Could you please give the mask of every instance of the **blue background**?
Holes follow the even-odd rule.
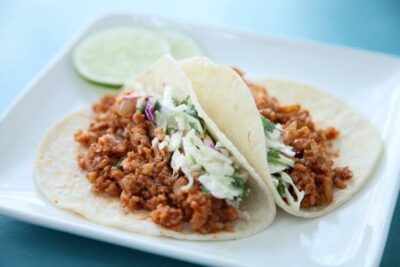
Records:
[[[35,75],[79,28],[97,16],[112,11],[135,12],[164,16],[203,24],[242,29],[266,34],[283,35],[342,45],[400,55],[400,1],[357,0],[353,1],[342,0],[330,1],[313,0],[295,1],[278,0],[270,1],[246,1],[210,0],[192,1],[188,0],[176,1],[122,0],[98,1],[56,1],[48,0],[38,1],[30,0],[24,1],[0,0],[0,113],[3,113],[12,101]],[[196,266],[190,264],[75,236],[31,225],[0,216],[0,266],[52,266],[94,266],[98,267],[126,265],[133,266]],[[400,266],[398,254],[400,242],[400,206],[398,203],[393,219],[381,266]]]

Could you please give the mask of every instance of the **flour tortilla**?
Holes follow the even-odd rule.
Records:
[[[374,169],[380,157],[383,144],[379,133],[366,119],[351,108],[336,98],[309,86],[278,80],[264,80],[255,82],[266,86],[269,93],[277,98],[284,104],[298,103],[310,111],[317,125],[322,128],[332,126],[338,129],[342,135],[334,142],[334,148],[340,151],[339,157],[335,159],[336,166],[349,166],[355,176],[347,182],[347,188],[343,190],[334,189],[334,201],[327,205],[297,210],[284,202],[273,184],[268,169],[264,131],[261,123],[260,116],[252,96],[247,86],[239,75],[229,67],[218,65],[203,57],[198,57],[182,61],[181,65],[192,83],[202,107],[213,119],[220,129],[233,143],[261,176],[273,194],[277,205],[292,215],[308,218],[317,217],[329,213],[351,198],[365,183]]]
[[[135,80],[143,83],[148,91],[154,94],[161,93],[165,83],[173,85],[175,98],[183,97],[189,93],[192,101],[209,130],[232,154],[239,165],[248,171],[251,177],[247,182],[252,194],[240,204],[240,210],[245,212],[250,216],[250,220],[238,219],[234,232],[220,232],[212,234],[199,234],[185,228],[181,233],[169,230],[152,222],[148,211],[128,211],[120,206],[120,200],[104,196],[96,195],[91,191],[91,185],[84,174],[78,166],[76,157],[79,152],[85,149],[74,140],[73,135],[79,129],[87,128],[91,115],[91,108],[85,108],[70,115],[61,121],[51,129],[44,138],[40,146],[36,163],[36,183],[41,192],[54,204],[59,207],[81,215],[96,223],[148,235],[159,236],[165,236],[179,239],[196,240],[222,240],[242,238],[258,232],[266,228],[274,219],[276,210],[272,195],[267,193],[267,188],[260,177],[231,143],[218,129],[215,124],[206,114],[199,104],[190,83],[177,63],[171,57],[167,56],[162,58],[147,71]]]

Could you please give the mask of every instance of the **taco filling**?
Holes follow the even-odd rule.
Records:
[[[289,205],[297,210],[305,208],[330,204],[334,199],[333,189],[346,189],[346,181],[352,178],[353,174],[349,167],[336,167],[333,159],[338,156],[339,151],[332,151],[332,141],[338,138],[340,134],[338,130],[332,127],[321,129],[317,128],[309,111],[297,104],[283,105],[273,96],[269,95],[265,87],[245,80],[254,98],[260,113],[266,139],[268,166],[274,186],[283,200]],[[244,75],[240,70],[235,69],[242,76]]]
[[[77,155],[79,167],[85,172],[94,192],[105,197],[119,198],[121,206],[132,212],[138,210],[148,210],[153,222],[171,230],[181,231],[186,227],[203,234],[225,231],[234,231],[234,222],[240,218],[239,203],[251,193],[246,185],[247,175],[234,162],[229,152],[220,143],[212,138],[189,97],[179,102],[172,97],[171,88],[165,87],[163,96],[147,95],[139,86],[133,91],[126,91],[118,96],[105,96],[92,106],[93,113],[89,127],[85,130],[76,131],[74,139],[87,149]]]

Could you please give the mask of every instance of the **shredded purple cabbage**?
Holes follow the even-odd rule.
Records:
[[[216,151],[222,154],[222,151],[215,146],[214,144],[210,144],[209,146],[211,146],[209,147]]]
[[[156,123],[155,118],[155,112],[154,107],[150,101],[147,101],[145,109],[145,116],[146,116],[148,120],[153,121],[151,122]]]

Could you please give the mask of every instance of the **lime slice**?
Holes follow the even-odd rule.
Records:
[[[169,29],[159,30],[162,34],[168,41],[171,47],[171,53],[174,58],[178,60],[195,56],[202,55],[202,50],[199,44],[189,35],[182,32]]]
[[[74,59],[74,63],[77,70],[83,77],[94,82],[114,86],[121,86],[127,79],[140,73],[163,55],[170,53],[170,47],[167,41],[161,36],[150,30],[130,27],[125,28],[113,28],[99,32],[89,36],[79,43],[75,50]]]

